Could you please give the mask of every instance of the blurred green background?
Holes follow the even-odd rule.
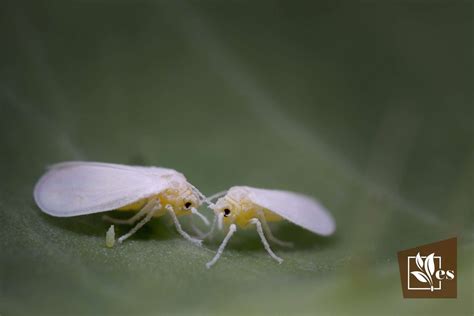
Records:
[[[472,2],[466,1],[353,1],[349,2],[207,1],[67,1],[1,2],[0,123],[1,315],[146,315],[150,314],[243,315],[281,314],[286,315],[472,315],[474,250],[473,177],[474,172],[473,54]],[[31,199],[33,186],[48,164],[66,160],[85,160],[163,166],[180,170],[207,195],[238,184],[293,190],[316,196],[336,216],[337,234],[324,239],[286,222],[273,227],[278,237],[296,242],[296,249],[273,248],[285,261],[279,266],[265,253],[254,230],[238,231],[219,263],[210,271],[204,268],[223,236],[219,235],[202,250],[181,239],[166,218],[155,220],[122,246],[107,250],[104,245],[107,223],[101,222],[101,214],[62,219],[42,214]],[[402,299],[396,251],[458,236],[458,299]]]

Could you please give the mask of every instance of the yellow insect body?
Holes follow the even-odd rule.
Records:
[[[219,200],[215,207],[215,211],[225,213],[224,210],[227,209],[232,211],[228,215],[224,215],[224,223],[229,225],[234,223],[243,229],[248,226],[252,218],[258,218],[261,211],[267,222],[274,222],[283,220],[282,217],[267,209],[261,207],[252,202],[248,197],[248,193],[244,191],[235,190]]]
[[[166,210],[164,206],[168,205],[172,206],[177,216],[189,215],[192,212],[184,205],[187,203],[191,203],[192,205],[199,206],[200,203],[193,191],[186,188],[170,188],[160,193],[137,201],[122,207],[116,210],[123,211],[138,211],[142,209],[148,202],[154,200],[158,200],[162,208],[158,211],[154,213],[153,217],[158,217],[162,216],[166,214]]]

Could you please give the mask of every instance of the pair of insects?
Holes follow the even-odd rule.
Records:
[[[314,233],[325,236],[331,235],[335,230],[335,223],[331,215],[315,199],[299,194],[286,191],[261,189],[244,186],[235,186],[224,192],[219,193],[207,198],[180,173],[172,169],[157,167],[145,167],[93,162],[82,162],[66,162],[53,165],[39,180],[34,189],[35,201],[42,211],[53,216],[66,217],[96,213],[113,210],[138,211],[134,216],[126,220],[103,217],[113,223],[135,225],[129,232],[118,239],[120,243],[132,235],[154,217],[159,217],[169,213],[179,234],[194,244],[201,245],[202,240],[191,236],[182,229],[178,217],[185,215],[194,215],[200,217],[209,226],[208,220],[196,209],[205,202],[214,212],[214,219],[209,233],[203,234],[194,229],[202,239],[212,234],[216,227],[221,230],[227,226],[228,231],[213,259],[205,265],[209,268],[215,264],[221,256],[228,242],[238,228],[255,227],[268,254],[280,264],[283,260],[273,252],[267,240],[282,246],[291,246],[291,243],[282,241],[273,236],[267,223],[285,219]],[[211,202],[218,197],[216,203]]]

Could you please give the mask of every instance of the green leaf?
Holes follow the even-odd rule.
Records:
[[[4,3],[1,15],[0,120],[0,211],[1,219],[0,315],[202,314],[209,315],[437,314],[472,315],[473,211],[472,189],[474,134],[472,98],[472,11],[468,3],[454,1],[450,4],[382,2],[328,5],[304,3],[196,2],[189,4],[172,2],[71,2],[50,1],[40,4]],[[80,160],[163,166],[179,170],[204,193],[211,194],[239,184],[296,191],[315,196],[333,213],[337,223],[336,235],[323,239],[287,222],[272,225],[276,237],[296,243],[295,249],[272,247],[285,261],[279,266],[266,254],[255,230],[237,231],[219,262],[210,270],[205,269],[223,237],[222,233],[199,249],[178,236],[167,217],[155,220],[122,245],[107,249],[104,238],[109,225],[101,220],[102,214],[56,219],[40,212],[31,197],[34,184],[50,163]],[[398,251],[458,235],[458,298],[453,300],[403,300],[396,256]],[[115,226],[118,236],[127,232],[128,226]],[[189,231],[189,223],[183,218],[183,227]]]

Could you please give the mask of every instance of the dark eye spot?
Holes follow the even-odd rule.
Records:
[[[186,202],[185,205],[186,208],[188,208],[193,204],[190,202]]]
[[[225,210],[224,208],[224,216],[226,217],[232,212],[230,210],[226,208]]]

